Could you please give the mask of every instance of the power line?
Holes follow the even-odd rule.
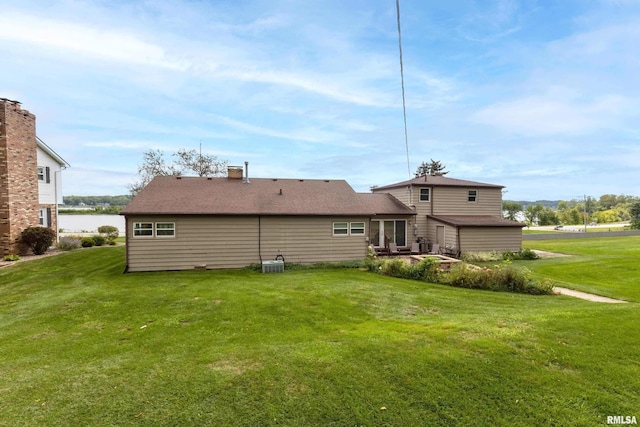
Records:
[[[399,0],[396,0],[397,23],[398,35],[399,52],[400,70],[401,79],[402,95],[403,115],[404,121],[404,129],[405,143],[407,163],[407,170],[410,179],[411,177],[411,173],[409,155],[408,135],[407,126],[406,104],[405,95],[404,79],[403,62],[402,47],[401,34],[400,13],[400,9]]]

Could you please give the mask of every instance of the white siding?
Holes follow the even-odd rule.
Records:
[[[61,167],[59,163],[39,147],[37,147],[37,167],[49,168],[50,183],[43,181],[38,181],[39,204],[53,205],[62,203],[61,178]]]

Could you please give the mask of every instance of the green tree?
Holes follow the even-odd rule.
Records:
[[[502,205],[503,217],[507,219],[514,221],[516,220],[516,215],[523,210],[522,204],[512,201],[503,201]]]
[[[422,162],[420,166],[417,169],[415,173],[415,177],[419,177],[427,175],[436,176],[441,176],[445,175],[449,172],[444,170],[447,168],[440,161],[436,161],[431,158],[430,162]]]
[[[613,194],[603,194],[605,195],[601,195],[599,199],[599,203],[603,210],[607,210],[611,209],[618,204],[617,200],[617,196]]]
[[[631,219],[631,228],[634,229],[640,229],[640,200],[633,203],[630,208],[629,211]]]
[[[559,219],[555,211],[549,207],[545,206],[538,212],[538,225],[542,226],[555,225],[559,223]]]
[[[537,203],[533,205],[528,205],[524,211],[525,218],[525,222],[530,226],[534,225],[538,225],[538,217],[540,213],[543,209],[543,204]]]

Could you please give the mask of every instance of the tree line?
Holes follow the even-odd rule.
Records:
[[[524,218],[524,222],[528,225],[576,225],[596,223],[601,224],[630,221],[633,228],[640,228],[640,198],[635,196],[606,194],[597,199],[588,195],[581,199],[574,199],[567,201],[560,200],[555,208],[540,203],[530,204],[524,208],[523,203],[512,201],[503,201],[503,217],[513,220]]]
[[[124,206],[129,203],[131,199],[131,195],[105,196],[77,196],[74,195],[70,196],[63,196],[63,204],[70,206]]]

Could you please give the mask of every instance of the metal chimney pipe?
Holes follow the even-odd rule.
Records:
[[[249,162],[247,161],[245,161],[245,178],[244,183],[250,183],[249,176],[248,168]]]

